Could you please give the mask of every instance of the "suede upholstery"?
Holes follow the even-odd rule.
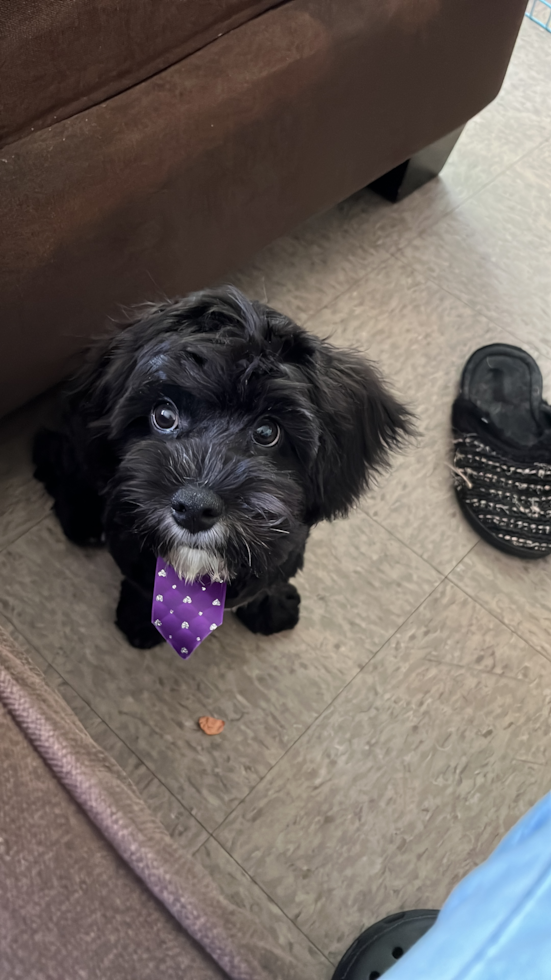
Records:
[[[63,378],[91,338],[125,305],[184,293],[220,279],[262,247],[313,214],[330,207],[465,122],[494,98],[501,86],[524,11],[525,0],[296,0],[277,4],[182,1],[189,20],[177,29],[172,20],[173,0],[112,3],[102,0],[25,0],[34,17],[44,16],[46,34],[27,39],[26,30],[4,11],[25,7],[23,0],[0,0],[8,30],[2,41],[3,89],[9,94],[0,164],[0,318],[3,356],[0,361],[0,415]],[[57,60],[51,9],[76,13],[68,35],[75,54]],[[113,19],[113,37],[99,15],[111,6]],[[124,17],[137,19],[126,33]],[[100,24],[110,43],[100,42]]]

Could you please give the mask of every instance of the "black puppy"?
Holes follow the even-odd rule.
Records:
[[[370,475],[387,462],[388,450],[398,445],[411,426],[409,414],[386,389],[375,368],[353,351],[338,349],[303,330],[287,317],[245,297],[234,288],[224,288],[145,308],[134,322],[96,348],[64,399],[64,420],[59,432],[40,431],[34,446],[35,474],[54,498],[54,509],[69,540],[82,545],[105,542],[124,576],[115,620],[132,645],[146,649],[163,641],[150,619],[156,557],[163,556],[187,582],[205,575],[228,582],[226,603],[251,631],[269,634],[297,625],[300,597],[289,580],[301,568],[309,529],[319,521],[345,515],[367,485]]]

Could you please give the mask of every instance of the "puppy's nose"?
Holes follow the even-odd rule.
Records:
[[[174,518],[179,525],[193,533],[209,529],[215,525],[223,513],[223,506],[221,498],[215,493],[207,488],[191,487],[182,487],[172,497],[172,510]]]

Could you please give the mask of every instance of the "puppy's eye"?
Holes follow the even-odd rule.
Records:
[[[179,415],[175,405],[170,401],[166,400],[157,404],[153,409],[150,416],[153,427],[158,430],[164,432],[174,431],[177,427],[179,422]]]
[[[253,439],[256,444],[265,448],[272,448],[276,446],[280,440],[281,436],[281,430],[278,424],[274,421],[270,419],[261,419],[253,431]]]

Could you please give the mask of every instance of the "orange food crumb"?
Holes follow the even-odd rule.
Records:
[[[198,723],[202,731],[211,736],[221,733],[225,726],[225,722],[223,720],[208,716],[203,716],[199,718]]]

